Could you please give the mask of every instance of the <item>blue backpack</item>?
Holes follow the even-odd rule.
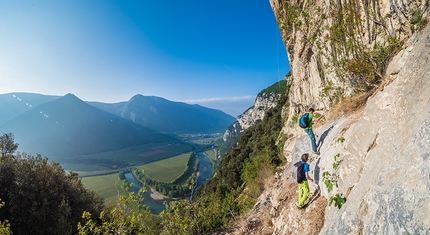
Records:
[[[307,128],[309,125],[309,121],[308,119],[309,113],[304,113],[306,114],[303,114],[299,120],[299,123],[298,123],[301,128]]]

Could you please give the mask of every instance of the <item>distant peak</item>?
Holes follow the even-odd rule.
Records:
[[[83,101],[73,94],[69,93],[67,94],[61,98],[63,99],[61,100],[79,101],[82,101],[83,103]]]
[[[76,97],[77,98],[74,94],[70,93],[68,93],[63,97]]]
[[[140,94],[137,94],[133,96],[129,101],[140,100],[145,99],[143,98],[147,97]]]
[[[137,94],[133,96],[132,99],[134,98],[145,97],[141,94]]]
[[[160,97],[154,96],[146,96],[139,94],[135,95],[130,99],[130,101],[143,100],[163,100],[165,99]]]

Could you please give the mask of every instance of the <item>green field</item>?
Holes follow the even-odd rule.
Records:
[[[206,156],[207,155],[211,160],[211,161],[216,162],[217,162],[218,159],[217,158],[216,153],[217,149],[211,149],[213,150],[208,150],[204,152]]]
[[[147,164],[136,168],[140,170],[145,170],[145,174],[151,178],[157,180],[161,182],[171,182],[183,173],[187,166],[187,164],[191,154],[191,152],[183,154],[177,156]]]
[[[94,173],[99,174],[105,171],[110,171],[113,169],[125,169],[124,167],[132,165],[140,170],[145,170],[145,174],[152,179],[162,182],[171,182],[181,176],[187,168],[187,164],[192,153],[193,149],[190,145],[184,144],[149,144],[147,145],[137,146],[115,151],[79,156],[71,157],[60,163],[66,171],[71,170],[80,174]],[[114,203],[118,198],[118,193],[123,191],[117,186],[118,178],[118,173],[113,174],[101,175],[82,178],[83,185],[88,188],[94,191],[104,199],[106,203]],[[215,159],[215,152],[209,149],[206,154],[212,159]],[[198,143],[204,144],[211,140],[203,139]]]
[[[104,175],[91,177],[86,177],[81,179],[85,187],[90,189],[94,191],[104,199],[107,204],[116,202],[118,198],[118,192],[122,193],[122,189],[117,187],[116,185],[119,179],[118,178],[118,174],[112,174],[108,175]]]
[[[66,172],[71,171],[75,172],[79,174],[89,173],[90,172],[99,171],[110,170],[110,168],[102,166],[85,164],[71,163],[65,163],[61,164],[62,168],[66,170]]]
[[[191,146],[184,144],[171,144],[167,145],[151,144],[146,145],[138,146],[120,150],[102,153],[86,155],[82,157],[96,158],[111,159],[124,161],[133,164],[140,164],[150,162],[157,161],[161,159],[170,157],[187,152],[192,150]]]
[[[113,151],[72,157],[60,159],[59,161],[63,168],[68,170],[72,170],[79,173],[86,173],[110,169],[114,169],[132,165],[139,165],[153,162],[172,157],[192,151],[192,147],[186,144],[149,144]]]

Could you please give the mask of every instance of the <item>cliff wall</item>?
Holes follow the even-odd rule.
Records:
[[[297,197],[294,185],[288,182],[291,168],[286,168],[274,182],[274,186],[263,194],[254,212],[262,205],[271,211],[272,225],[269,230],[277,234],[427,234],[430,229],[430,220],[428,216],[430,209],[430,94],[430,27],[426,25],[430,1],[284,1],[270,0],[278,20],[291,64],[292,79],[289,99],[290,103],[289,118],[309,107],[316,107],[330,113],[330,109],[346,97],[362,92],[373,92],[364,107],[345,114],[339,118],[331,118],[323,126],[315,128],[321,156],[313,155],[310,161],[312,177],[316,180],[316,184],[311,184],[311,198],[306,210],[299,211],[293,206]],[[286,142],[284,154],[289,162],[297,162],[303,153],[311,152],[309,136],[288,121],[284,131],[295,136]]]
[[[367,91],[374,88],[380,81],[384,79],[385,69],[390,60],[402,47],[403,42],[425,25],[430,2],[426,0],[405,1],[401,0],[341,0],[337,1],[321,0],[269,0],[274,12],[281,32],[282,38],[288,53],[293,78],[289,97],[290,103],[289,117],[306,110],[310,107],[327,110],[343,98],[362,91]]]

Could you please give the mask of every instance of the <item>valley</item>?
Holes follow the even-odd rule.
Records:
[[[183,197],[191,193],[191,188],[195,188],[211,176],[212,165],[217,164],[218,152],[214,146],[222,137],[222,133],[235,119],[221,111],[207,108],[202,106],[170,101],[160,97],[135,95],[128,101],[111,104],[95,102],[86,102],[71,94],[63,96],[52,96],[28,93],[0,94],[0,107],[4,108],[0,122],[0,133],[11,133],[15,141],[19,146],[18,151],[47,157],[48,161],[56,161],[68,174],[77,173],[86,188],[94,191],[107,203],[115,203],[120,195],[125,195],[130,188],[131,178],[135,178],[136,182],[148,189],[145,197],[148,205],[153,212],[160,212],[160,205],[164,209],[163,200],[156,200],[149,195],[159,194],[161,198]],[[198,172],[199,158],[205,158],[205,176],[201,178]],[[211,157],[203,155],[202,151],[207,151]]]
[[[139,172],[144,171],[146,176],[150,179],[163,184],[167,184],[173,182],[175,188],[182,186],[189,187],[190,179],[195,179],[195,183],[194,187],[201,185],[205,180],[211,176],[212,166],[216,161],[216,154],[217,150],[216,141],[222,137],[219,135],[193,135],[191,136],[182,136],[185,142],[175,144],[165,143],[151,144],[129,147],[124,149],[100,153],[69,157],[64,157],[58,160],[60,164],[67,172],[72,171],[78,173],[85,187],[94,191],[103,198],[106,204],[115,203],[120,195],[124,195],[128,192],[124,189],[125,182],[120,182],[121,174],[125,175],[128,184],[139,181],[132,173],[132,169]],[[161,188],[146,186],[148,191],[144,196],[146,205],[155,213],[161,212],[164,208],[164,198],[170,198]],[[188,163],[193,153],[198,151],[198,157],[192,162],[193,170],[186,172]],[[204,168],[205,172],[199,173],[195,173],[204,170],[198,170],[200,160],[203,156],[206,159]],[[136,190],[142,186],[137,185],[130,187],[130,191]],[[205,152],[200,151],[207,148]],[[156,188],[161,191],[159,193]]]

